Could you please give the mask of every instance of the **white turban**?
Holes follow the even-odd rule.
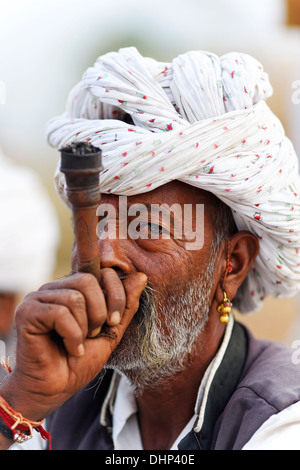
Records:
[[[246,54],[229,53],[221,57],[202,51],[195,51],[180,55],[170,63],[163,63],[141,56],[134,47],[101,56],[70,93],[65,114],[49,121],[47,130],[48,140],[51,145],[59,148],[74,142],[85,141],[102,148],[104,169],[101,174],[101,192],[125,195],[145,193],[175,179],[213,193],[231,208],[238,230],[250,230],[258,237],[260,245],[259,254],[243,286],[239,311],[244,312],[256,310],[266,296],[272,294],[277,297],[294,295],[300,287],[300,182],[298,172],[298,161],[291,143],[285,135],[282,125],[264,101],[273,92],[268,77],[258,61]],[[56,183],[61,197],[66,201],[64,176],[57,170]],[[131,115],[134,125],[122,121],[127,113]]]
[[[43,283],[50,280],[56,261],[56,252],[59,239],[59,230],[56,215],[49,198],[37,175],[30,169],[13,164],[0,153],[0,292],[11,292],[22,294],[37,288]]]

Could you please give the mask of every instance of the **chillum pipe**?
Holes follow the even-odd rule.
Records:
[[[77,249],[78,264],[77,268],[79,272],[85,272],[93,274],[101,285],[101,265],[98,245],[97,228],[97,208],[100,202],[101,196],[99,184],[99,176],[102,168],[101,161],[101,150],[85,141],[81,143],[75,143],[61,149],[61,165],[60,170],[65,176],[67,191],[67,196],[72,209],[75,241],[76,241]],[[108,330],[107,325],[103,325],[100,335],[116,337]]]
[[[78,265],[78,271],[92,273],[97,279],[100,284],[101,280],[100,267],[100,260],[97,235],[97,220],[96,211],[101,199],[99,184],[99,176],[102,168],[101,161],[101,150],[87,143],[77,143],[61,149],[61,165],[60,170],[64,173],[67,187],[67,196],[72,209],[73,216],[74,234],[77,247]]]

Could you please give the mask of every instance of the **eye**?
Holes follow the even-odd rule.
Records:
[[[141,233],[141,238],[157,238],[164,233],[166,233],[166,230],[161,226],[157,224],[154,224],[150,222],[146,222],[138,224],[137,229],[138,232]],[[145,237],[142,234],[146,234],[147,232],[147,236]]]
[[[159,235],[163,233],[164,231],[163,227],[159,225],[155,224],[148,223],[148,227],[149,233],[150,233],[154,235]]]

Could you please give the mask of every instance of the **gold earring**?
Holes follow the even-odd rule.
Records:
[[[220,314],[219,320],[222,324],[226,324],[228,322],[229,318],[229,313],[230,315],[232,304],[231,302],[227,297],[225,290],[224,293],[223,301],[222,303],[218,305],[217,309]]]
[[[232,304],[231,302],[227,297],[225,290],[223,290],[223,302],[217,306],[217,310],[220,314],[219,320],[222,324],[226,324],[229,320],[229,315],[231,311]],[[228,274],[232,272],[232,264],[230,261],[230,237],[227,242],[227,248],[226,265],[226,269],[224,274],[223,283],[223,287]]]

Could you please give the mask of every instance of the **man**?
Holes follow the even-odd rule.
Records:
[[[12,359],[15,354],[14,312],[23,295],[31,290],[36,289],[52,275],[56,259],[56,252],[59,240],[59,230],[57,217],[47,194],[35,172],[28,168],[15,164],[5,155],[0,151],[0,298],[0,339],[5,342],[6,350],[6,356]]]
[[[16,321],[19,334],[16,367],[0,387],[9,418],[15,422],[15,409],[37,427],[40,420],[49,416],[47,428],[51,434],[53,449],[215,449],[298,448],[300,405],[299,369],[292,361],[291,351],[284,346],[254,339],[249,332],[236,322],[230,312],[231,302],[243,312],[257,309],[267,295],[293,295],[299,288],[299,182],[297,158],[278,121],[263,101],[272,92],[267,76],[258,62],[246,55],[232,53],[219,58],[212,54],[200,52],[186,53],[167,65],[142,57],[133,47],[100,57],[70,94],[66,113],[50,122],[48,132],[50,144],[60,147],[76,142],[87,141],[103,149],[103,167],[100,180],[102,197],[99,209],[99,248],[102,272],[101,288],[93,275],[78,273],[76,242],[72,261],[74,274],[67,279],[45,285],[27,296],[17,311]],[[138,207],[170,209],[175,204],[173,216],[167,225],[162,217],[154,225],[152,217],[134,219]],[[189,231],[176,232],[176,222],[190,204],[189,222],[193,221]],[[125,196],[127,206],[127,236],[120,236],[122,204]],[[11,426],[0,426],[3,449],[12,443]],[[58,170],[56,178],[59,193],[66,202],[65,180]],[[105,323],[110,327],[113,337],[100,335]],[[199,229],[197,208],[205,206]],[[191,232],[196,240],[200,229],[204,235],[194,246]],[[103,207],[116,215],[107,215]]]

